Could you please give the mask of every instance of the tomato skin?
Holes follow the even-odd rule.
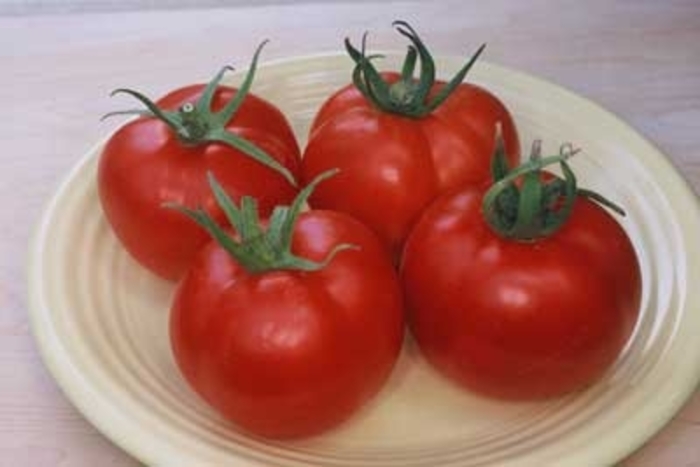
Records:
[[[426,358],[440,371],[455,382],[485,395],[509,399],[535,399],[558,396],[585,387],[601,377],[616,359],[631,335],[638,315],[641,297],[641,272],[632,244],[622,228],[605,210],[587,199],[578,196],[569,222],[551,237],[528,242],[506,240],[493,233],[481,214],[482,189],[468,189],[451,193],[441,198],[428,208],[407,240],[401,270],[409,326]]]
[[[417,119],[384,112],[367,102],[354,85],[347,86],[334,94],[323,104],[313,122],[302,162],[302,179],[307,182],[326,170],[338,167],[341,171],[338,176],[318,188],[308,201],[313,208],[339,210],[353,215],[374,229],[386,243],[390,251],[397,257],[407,234],[421,211],[439,194],[459,186],[481,183],[490,176],[490,162],[493,151],[496,123],[501,123],[510,164],[515,164],[519,158],[519,143],[513,120],[505,106],[491,93],[475,85],[462,83],[442,105],[425,117]],[[399,74],[383,72],[383,76],[389,83],[398,80]],[[437,81],[432,92],[439,90],[446,83]]]
[[[203,207],[218,221],[224,221],[223,213],[217,208],[207,182],[206,172],[211,171],[235,200],[246,194],[256,197],[260,203],[261,213],[268,214],[275,205],[287,203],[294,198],[297,191],[284,177],[229,146],[219,143],[210,143],[194,146],[184,145],[168,126],[157,118],[143,117],[129,122],[115,132],[103,149],[98,168],[98,187],[101,204],[107,219],[122,244],[139,263],[167,280],[176,280],[181,277],[197,251],[209,240],[207,234],[179,213],[163,207],[164,203],[175,203],[192,208]],[[298,176],[300,151],[291,129],[282,113],[272,105],[249,93],[226,129],[254,143]],[[193,85],[173,91],[155,103],[165,110],[175,110],[188,102],[196,102],[205,85]],[[217,111],[233,98],[236,89],[220,86],[214,96],[212,108]]]
[[[320,262],[339,243],[352,243],[360,248],[342,251],[323,269],[315,272],[275,271],[253,275],[248,273],[219,246],[212,242],[202,250],[178,288],[171,312],[170,337],[177,363],[191,386],[217,410],[244,430],[271,438],[293,438],[317,434],[334,426],[346,419],[381,388],[393,367],[401,348],[404,329],[401,291],[396,273],[380,242],[372,232],[359,222],[341,213],[313,211],[301,214],[295,230],[292,246],[294,254]]]

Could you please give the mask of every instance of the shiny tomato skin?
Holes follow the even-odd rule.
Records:
[[[559,396],[586,387],[601,377],[615,361],[633,332],[640,306],[641,294],[641,272],[633,246],[622,228],[608,212],[587,199],[577,198],[571,218],[563,228],[548,238],[526,242],[507,240],[494,234],[483,219],[481,209],[482,191],[475,188],[449,193],[432,204],[417,223],[406,243],[401,272],[410,330],[427,359],[440,371],[458,384],[482,394],[499,398],[528,400]]]
[[[491,92],[472,84],[463,83],[441,106],[423,118],[409,118],[382,111],[369,103],[353,84],[341,89],[324,102],[314,120],[302,162],[302,179],[308,183],[319,174],[332,168],[340,168],[340,174],[317,188],[309,200],[311,206],[321,209],[337,209],[357,217],[378,233],[394,256],[398,257],[403,241],[420,212],[439,194],[460,186],[481,183],[490,176],[490,162],[494,147],[495,126],[500,121],[510,164],[517,162],[520,151],[517,133],[512,118],[504,105]],[[399,79],[396,73],[383,73],[389,83]],[[444,82],[437,82],[432,93],[443,86]]]
[[[295,254],[319,262],[339,243],[351,243],[359,249],[341,251],[324,269],[314,272],[273,271],[254,275],[247,272],[214,242],[207,245],[196,258],[191,269],[178,287],[171,311],[170,332],[172,347],[179,367],[190,385],[212,406],[244,431],[272,438],[297,438],[320,433],[344,421],[379,391],[390,373],[401,349],[404,330],[401,288],[393,266],[376,235],[359,222],[341,213],[313,211],[301,215],[294,234],[292,249]]]
[[[181,277],[196,253],[209,239],[206,233],[180,213],[162,207],[166,203],[175,203],[192,208],[203,207],[218,221],[223,221],[223,214],[216,205],[207,181],[207,172],[211,171],[231,196],[237,200],[244,194],[257,197],[262,213],[269,214],[276,204],[289,204],[298,191],[281,175],[227,145],[214,143],[191,146],[183,144],[166,124],[156,118],[142,117],[126,123],[112,135],[103,150],[98,167],[98,187],[101,204],[106,217],[122,244],[138,262],[156,274],[168,280],[176,280]],[[288,122],[276,107],[249,93],[242,105],[227,126],[228,130],[254,143],[298,176],[300,151]],[[160,108],[175,110],[187,102],[195,102],[203,90],[203,84],[177,89],[156,102]],[[214,96],[212,108],[217,110],[234,97],[235,89],[221,86]]]

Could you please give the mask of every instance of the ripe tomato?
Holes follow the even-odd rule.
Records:
[[[380,389],[393,367],[401,348],[404,327],[400,285],[392,264],[376,235],[358,221],[344,214],[328,211],[307,211],[297,218],[300,202],[287,213],[275,211],[263,236],[257,226],[256,213],[236,226],[243,238],[236,237],[239,247],[221,231],[213,233],[227,248],[216,242],[209,243],[197,256],[190,270],[178,287],[172,308],[170,334],[176,360],[188,382],[213,407],[244,430],[267,437],[288,438],[316,434],[345,420]],[[199,218],[200,222],[209,228],[217,224]],[[246,216],[245,197],[241,215]]]
[[[600,201],[600,197],[571,186],[573,174],[566,165],[567,183],[551,175],[537,174],[526,184],[521,177],[516,183],[497,183],[496,191],[468,187],[443,196],[426,210],[407,240],[401,270],[409,326],[425,356],[437,369],[461,385],[487,395],[512,399],[533,399],[560,395],[589,385],[603,374],[616,359],[632,333],[640,306],[641,282],[639,265],[631,241],[613,216],[592,200]],[[525,206],[534,200],[529,206],[545,206],[532,214]],[[531,169],[541,162],[530,162]]]
[[[346,42],[347,49],[357,64],[354,83],[339,90],[323,104],[313,122],[302,162],[302,178],[306,181],[331,168],[341,168],[341,174],[317,189],[309,200],[312,207],[347,212],[363,221],[377,232],[396,258],[412,224],[424,207],[440,193],[458,186],[483,182],[488,179],[490,158],[493,151],[494,129],[498,121],[502,125],[510,162],[514,164],[519,159],[519,143],[514,123],[507,109],[499,99],[482,87],[461,82],[483,47],[450,83],[435,80],[433,60],[414,31],[406,23],[398,22],[399,31],[412,41],[402,73],[378,73],[369,59]],[[417,80],[412,77],[417,54],[421,58],[421,74]]]
[[[220,222],[224,216],[216,206],[206,183],[206,172],[213,171],[224,186],[236,199],[246,193],[256,197],[264,214],[268,214],[276,204],[291,201],[298,190],[292,183],[298,174],[300,151],[289,124],[281,112],[271,104],[256,96],[248,93],[260,49],[258,49],[248,75],[240,90],[218,85],[224,70],[208,85],[194,85],[175,90],[154,103],[134,91],[118,90],[134,95],[147,105],[151,112],[124,125],[107,142],[99,161],[98,178],[99,195],[105,215],[122,244],[139,263],[166,279],[173,280],[180,278],[196,252],[208,239],[206,233],[173,211],[161,208],[164,202],[176,202],[192,208],[202,206]]]

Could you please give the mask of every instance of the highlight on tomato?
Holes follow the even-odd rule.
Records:
[[[467,187],[441,197],[427,209],[408,238],[400,271],[406,301],[408,325],[422,352],[437,369],[456,383],[482,394],[499,398],[527,400],[558,396],[587,387],[603,376],[616,360],[632,334],[640,309],[641,285],[640,267],[632,242],[610,211],[624,215],[623,211],[598,194],[580,188],[567,159],[575,152],[565,145],[558,156],[541,157],[539,145],[534,145],[532,158],[512,171],[506,166],[503,145],[499,143],[494,159],[492,184],[485,188]],[[563,177],[542,169],[549,164],[559,164]]]
[[[262,214],[268,215],[277,204],[291,202],[298,190],[300,151],[289,122],[278,108],[250,92],[263,42],[256,51],[248,72],[239,89],[219,84],[229,67],[224,67],[207,85],[197,84],[176,89],[154,102],[138,92],[128,89],[118,89],[112,94],[127,94],[139,100],[147,109],[107,114],[138,114],[138,118],[130,121],[116,131],[105,145],[99,161],[98,176],[99,196],[104,213],[115,234],[129,253],[142,265],[165,279],[176,280],[182,276],[196,253],[208,240],[207,234],[178,214],[161,206],[166,202],[174,202],[193,208],[201,206],[218,222],[224,222],[225,216],[217,206],[206,181],[206,174],[211,171],[235,200],[246,194],[256,197]]]
[[[203,210],[180,209],[215,238],[196,257],[191,268],[177,288],[171,311],[170,337],[177,364],[192,388],[213,407],[240,428],[253,434],[274,438],[298,438],[323,432],[346,420],[377,393],[391,372],[401,349],[404,331],[402,296],[398,277],[389,257],[376,235],[360,222],[342,213],[314,210],[301,212],[301,208],[316,185],[334,173],[329,171],[311,182],[289,207],[275,207],[268,221],[260,223],[256,200],[246,195],[237,207],[217,182],[210,176],[211,188],[232,229],[225,230]]]
[[[459,186],[477,184],[488,180],[496,123],[501,121],[508,162],[514,164],[518,161],[520,149],[516,129],[509,111],[495,95],[483,87],[462,81],[484,49],[484,44],[477,51],[449,82],[436,79],[435,60],[413,28],[403,21],[395,21],[394,26],[410,43],[401,71],[379,72],[374,64],[379,58],[365,53],[365,37],[359,51],[346,38],[345,47],[355,66],[351,84],[339,90],[323,103],[312,124],[302,163],[302,180],[306,183],[325,171],[336,167],[342,169],[339,175],[318,188],[309,200],[311,207],[337,210],[351,214],[375,230],[397,258],[406,235],[422,210],[439,194]]]

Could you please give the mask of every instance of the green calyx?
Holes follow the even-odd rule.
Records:
[[[513,169],[508,166],[505,148],[499,126],[496,133],[496,147],[492,163],[492,172],[494,183],[485,194],[482,203],[482,209],[487,223],[495,233],[502,237],[515,240],[528,241],[552,235],[562,227],[570,216],[577,196],[583,196],[604,206],[623,216],[626,215],[622,209],[599,194],[577,186],[576,176],[567,161],[580,151],[567,144],[562,145],[559,154],[546,157],[541,157],[541,144],[538,140],[533,143],[531,155],[528,161]],[[543,175],[542,168],[558,163],[562,173],[562,177],[550,173]]]
[[[277,206],[273,211],[265,229],[261,224],[256,200],[248,196],[243,196],[237,207],[211,173],[208,174],[209,183],[217,203],[225,214],[228,221],[238,235],[238,239],[231,236],[208,214],[202,209],[193,210],[174,204],[165,205],[186,215],[202,227],[247,271],[254,274],[275,270],[317,271],[324,268],[341,250],[358,248],[349,244],[339,244],[320,263],[293,255],[291,249],[293,232],[302,209],[308,198],[319,183],[337,173],[337,169],[322,173],[301,191],[290,206]]]
[[[412,118],[424,117],[441,105],[462,82],[466,75],[485,48],[484,43],[451,80],[434,95],[429,96],[436,81],[435,63],[430,53],[414,29],[404,21],[395,21],[393,25],[397,31],[411,42],[404,60],[400,78],[392,84],[386,81],[372,63],[373,59],[382,57],[378,55],[367,56],[365,52],[366,48],[366,34],[363,36],[361,50],[356,49],[346,37],[345,44],[346,50],[356,65],[353,74],[353,83],[366,98],[381,110]],[[414,76],[418,60],[421,64],[418,77]]]
[[[114,90],[110,95],[123,94],[128,94],[140,101],[147,110],[128,110],[108,113],[104,118],[116,115],[132,114],[157,118],[169,126],[183,144],[188,145],[197,145],[216,142],[226,144],[243,153],[284,176],[293,186],[297,185],[295,178],[289,170],[260,148],[247,140],[228,131],[226,127],[240,107],[248,93],[252,84],[261,50],[268,41],[265,41],[258,46],[245,79],[233,98],[219,111],[213,112],[211,108],[213,98],[218,86],[226,72],[234,69],[229,66],[223,67],[207,85],[197,102],[183,104],[177,111],[170,111],[161,109],[151,100],[139,92],[129,89],[122,88]]]

